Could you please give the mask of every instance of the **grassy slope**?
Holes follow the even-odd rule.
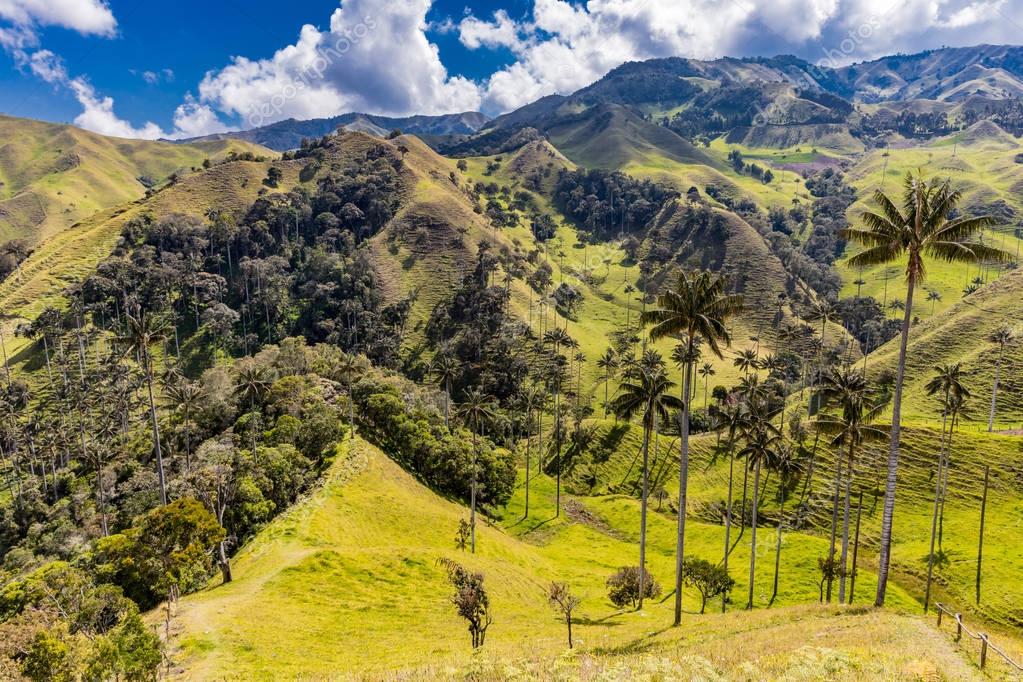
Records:
[[[562,673],[586,677],[597,669],[630,671],[653,665],[742,679],[794,675],[793,679],[813,679],[827,673],[833,679],[908,678],[922,673],[966,680],[977,676],[949,640],[917,617],[902,614],[849,611],[836,619],[834,610],[805,606],[758,610],[748,614],[693,616],[693,590],[686,590],[686,622],[699,627],[669,628],[671,599],[649,603],[643,612],[618,612],[604,598],[603,580],[618,565],[634,562],[635,547],[627,531],[614,524],[635,522],[635,502],[615,497],[573,502],[574,520],[480,528],[480,552],[475,556],[453,550],[452,533],[467,510],[427,491],[376,449],[358,440],[350,456],[340,456],[323,487],[268,527],[241,551],[235,562],[236,581],[183,599],[174,626],[176,674],[185,679],[277,679],[302,676],[323,677],[355,672],[372,675],[399,668],[417,669],[414,677],[449,677],[466,664],[469,638],[446,598],[450,590],[436,559],[447,556],[485,573],[495,615],[484,656],[473,663],[494,679],[509,677],[512,664],[522,677],[554,676],[555,667],[569,666]],[[554,658],[564,650],[563,627],[544,602],[543,589],[550,579],[568,580],[583,599],[574,629],[580,657],[556,665]],[[664,582],[670,578],[671,528],[668,520],[655,515],[651,524],[651,571]],[[550,481],[536,487],[531,520],[551,517]],[[700,554],[717,544],[717,529],[694,524],[690,540]],[[505,518],[518,519],[522,496],[517,496]],[[797,592],[805,589],[806,577],[785,577]]]
[[[186,144],[109,138],[71,126],[0,116],[0,242],[16,238],[26,238],[35,243],[43,242],[51,236],[104,210],[142,197],[146,189],[136,178],[148,175],[160,184],[173,173],[190,172],[191,168],[200,166],[206,157],[215,162],[231,151],[249,151],[266,156],[276,156],[273,152],[249,143],[231,140]]]
[[[88,275],[99,261],[106,257],[114,247],[126,222],[147,213],[156,218],[175,213],[203,217],[206,210],[213,207],[226,211],[244,212],[256,198],[271,162],[254,162],[238,161],[220,165],[186,177],[176,184],[165,188],[150,198],[129,203],[103,211],[80,223],[49,238],[22,264],[20,272],[13,274],[0,284],[0,309],[3,313],[2,325],[8,352],[16,364],[18,350],[25,345],[25,339],[13,335],[13,330],[20,321],[33,318],[45,307],[51,305],[62,307],[65,303],[62,293],[66,287]],[[287,187],[297,183],[302,161],[275,162],[284,172],[283,186]]]

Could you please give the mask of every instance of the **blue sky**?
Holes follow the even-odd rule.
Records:
[[[354,110],[395,115],[480,109],[494,115],[554,92],[571,93],[624,61],[672,55],[702,58],[789,53],[815,61],[857,62],[885,54],[950,45],[1023,42],[1023,0],[757,0],[504,0],[495,3],[478,0],[292,0],[283,3],[264,0],[183,0],[169,5],[131,0],[0,0],[0,112],[74,124],[108,134],[137,137],[184,136],[262,124],[288,117],[309,118]]]

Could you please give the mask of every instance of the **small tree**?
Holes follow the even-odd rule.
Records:
[[[708,599],[726,594],[735,586],[735,581],[722,566],[715,565],[704,559],[689,557],[684,560],[683,567],[683,581],[688,585],[696,588],[701,593],[701,614],[705,613],[705,606]]]
[[[832,551],[828,557],[818,557],[818,569],[821,573],[821,577],[819,583],[819,598],[820,602],[824,602],[824,586],[831,583],[840,576],[842,572],[838,559]]]
[[[456,548],[464,552],[469,544],[471,533],[471,525],[464,519],[460,519],[458,529],[456,533],[455,540]]]
[[[451,599],[461,617],[468,622],[474,650],[483,646],[487,630],[493,621],[489,606],[489,599],[483,584],[484,577],[482,573],[470,571],[456,562],[449,559],[440,559],[440,563],[445,567],[450,583],[455,587],[455,592]]]
[[[637,607],[640,601],[640,573],[641,569],[637,566],[623,567],[607,580],[608,594],[609,598],[614,605],[620,608],[627,606]],[[655,598],[661,594],[661,587],[646,570],[642,569],[642,584],[643,598]]]
[[[552,582],[547,592],[548,600],[554,610],[564,617],[567,627],[568,643],[569,649],[573,648],[572,629],[572,612],[581,602],[580,598],[572,594],[567,583]]]
[[[271,166],[268,170],[267,175],[263,182],[264,185],[276,189],[283,178],[283,172],[277,167]]]

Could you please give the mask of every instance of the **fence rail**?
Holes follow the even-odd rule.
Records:
[[[937,613],[937,626],[941,628],[943,614],[947,614],[955,620],[956,626],[956,632],[955,641],[960,642],[964,633],[971,639],[980,641],[980,668],[984,669],[987,662],[988,651],[992,651],[999,655],[1006,663],[1017,671],[1023,672],[1023,666],[1015,661],[1007,654],[992,643],[987,634],[973,631],[968,628],[963,621],[961,614],[951,611],[939,601],[936,605]]]

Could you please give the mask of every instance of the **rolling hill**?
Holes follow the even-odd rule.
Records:
[[[0,216],[0,242],[23,237],[37,244],[78,222],[88,219],[96,213],[143,197],[148,189],[164,184],[171,175],[191,173],[206,161],[223,161],[230,153],[272,156],[268,150],[242,141],[220,140],[181,144],[109,138],[74,127],[0,116]]]

